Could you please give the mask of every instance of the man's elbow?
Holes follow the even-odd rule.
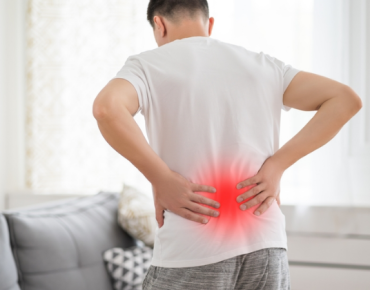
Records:
[[[108,114],[108,110],[106,105],[105,105],[103,97],[100,95],[98,95],[95,100],[93,104],[93,114],[94,118],[98,121],[102,120],[106,118]]]
[[[355,114],[362,108],[363,104],[361,99],[352,88],[346,85],[344,88],[344,92],[347,99],[348,104],[348,108],[354,116],[354,114]]]
[[[100,120],[103,119],[106,114],[106,112],[104,108],[104,107],[97,105],[94,102],[93,109],[93,115],[96,120]]]

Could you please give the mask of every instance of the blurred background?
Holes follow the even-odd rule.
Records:
[[[138,170],[109,146],[100,133],[92,113],[92,104],[98,93],[123,65],[129,55],[156,48],[152,30],[146,19],[147,0],[0,0],[0,210],[25,206],[68,197],[95,194],[101,190],[119,192],[125,182],[151,195],[151,186]],[[213,38],[243,46],[252,51],[267,53],[299,69],[323,75],[351,86],[363,100],[363,108],[330,142],[311,154],[301,159],[284,173],[281,186],[282,209],[286,217],[293,289],[370,289],[370,0],[209,0],[210,13],[215,19]],[[282,111],[280,146],[284,144],[308,122],[315,112],[304,112],[293,109],[288,112]],[[135,118],[146,136],[143,115],[137,114]]]

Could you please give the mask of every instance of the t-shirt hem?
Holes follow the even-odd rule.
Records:
[[[155,266],[172,268],[191,267],[201,266],[205,265],[219,262],[223,260],[231,258],[239,255],[246,254],[266,248],[281,248],[288,249],[286,242],[277,241],[275,242],[268,242],[260,243],[239,248],[219,254],[214,256],[201,259],[192,260],[172,261],[161,261],[153,257],[151,261],[151,265]]]

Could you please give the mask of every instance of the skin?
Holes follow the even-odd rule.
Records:
[[[159,227],[163,226],[164,221],[163,212],[167,209],[189,220],[205,224],[208,220],[205,216],[218,216],[220,204],[195,192],[213,192],[217,190],[211,186],[192,183],[178,173],[170,169],[167,165],[151,148],[133,117],[139,106],[137,93],[134,87],[127,81],[123,79],[113,79],[103,88],[96,98],[93,105],[93,113],[103,137],[116,151],[131,162],[152,184],[156,217]],[[240,201],[240,210],[260,204],[253,214],[259,215],[264,213],[276,198],[279,205],[280,181],[284,171],[300,159],[330,141],[339,131],[362,107],[361,99],[350,87],[325,77],[302,71],[294,77],[283,96],[283,104],[295,109],[305,111],[318,111],[311,120],[290,140],[273,155],[267,158],[256,175],[235,185],[243,188],[250,185],[255,185],[237,197],[245,200],[250,197],[254,197],[246,202]],[[205,19],[200,13],[192,18],[184,14],[178,21],[157,15],[153,18],[155,25],[153,29],[154,37],[159,47],[175,40],[195,36],[209,37],[213,30],[214,18]],[[211,206],[216,209],[206,208],[202,204]]]

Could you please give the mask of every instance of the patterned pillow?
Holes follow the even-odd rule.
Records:
[[[146,246],[153,248],[155,233],[158,228],[158,225],[155,216],[155,209],[153,199],[152,197],[138,190],[131,186],[124,184],[120,197],[118,215],[118,222],[123,229],[133,237],[144,242]]]
[[[113,248],[104,252],[103,257],[108,271],[113,282],[113,286],[115,290],[142,290],[142,283],[151,264],[151,260],[153,252],[151,248],[144,246],[143,247],[137,246],[133,246],[125,249],[119,248]]]

